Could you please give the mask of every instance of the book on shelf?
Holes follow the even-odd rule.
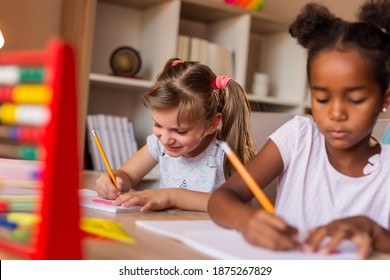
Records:
[[[108,122],[107,124],[106,118],[104,114],[98,114],[97,116],[96,114],[97,121],[97,125],[99,133],[98,136],[101,143],[103,149],[106,155],[108,161],[111,166],[114,164],[113,155],[110,142],[109,133]]]
[[[127,118],[128,117],[121,117],[120,119],[122,128],[123,128],[125,144],[125,154],[127,159],[131,157],[132,155],[132,138],[130,134],[128,122],[129,122]]]
[[[184,60],[189,59],[187,60],[198,61],[210,67],[215,74],[220,75],[224,75],[228,76],[233,77],[234,60],[233,56],[234,54],[232,50],[225,46],[199,38],[195,37],[190,37],[182,35],[179,35],[178,41],[177,54],[178,57]]]
[[[87,115],[86,119],[87,123],[87,131],[88,151],[91,156],[93,170],[104,170],[104,164],[98,149],[92,136],[91,131],[94,130],[99,134],[98,128],[95,124],[94,116],[90,115]]]
[[[191,37],[190,40],[190,44],[189,59],[193,61],[198,61],[203,64],[208,65],[208,42],[207,40],[195,37]]]
[[[117,129],[114,120],[114,116],[110,115],[104,115],[106,121],[108,133],[109,142],[112,153],[112,163],[111,167],[114,169],[118,169],[121,165],[121,159],[120,152],[121,154],[119,143],[119,137]]]
[[[135,153],[137,152],[138,148],[135,136],[133,123],[126,117],[101,114],[96,115],[87,115],[87,122],[88,136],[87,140],[88,150],[91,157],[92,165],[92,170],[106,171],[105,166],[101,155],[98,150],[95,142],[90,132],[94,129],[96,131],[104,151],[112,169],[117,169]]]
[[[189,59],[190,41],[190,36],[180,35],[178,37],[177,43],[177,47],[176,56],[181,59],[183,60],[187,60]]]
[[[208,63],[207,65],[212,69],[215,74],[220,75],[225,75],[231,77],[233,77],[233,73],[232,71],[233,67],[232,56],[232,51],[225,47],[217,44],[216,43],[208,42],[207,55],[208,53],[208,60],[207,58]]]
[[[120,160],[120,165],[121,165],[128,160],[128,156],[127,147],[125,141],[125,130],[123,126],[122,127],[121,117],[119,116],[115,116],[113,117],[115,129],[116,130],[118,143]],[[126,118],[125,118],[126,120],[128,119]]]
[[[382,143],[385,144],[390,144],[390,123],[388,123],[386,129],[382,138]]]
[[[131,149],[130,148],[131,154],[130,152],[129,158],[133,155],[138,151],[138,146],[136,141],[135,134],[134,126],[133,122],[129,121],[128,122],[128,131],[130,139]]]

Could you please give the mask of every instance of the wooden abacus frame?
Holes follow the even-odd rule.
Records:
[[[45,84],[52,89],[52,101],[50,105],[51,116],[46,128],[46,132],[42,143],[46,152],[42,159],[45,163],[42,180],[43,184],[41,209],[36,210],[41,219],[36,231],[36,236],[30,245],[25,246],[0,240],[0,250],[6,250],[23,258],[38,259],[82,259],[81,242],[82,234],[79,226],[80,214],[78,195],[79,181],[79,162],[78,143],[76,86],[74,53],[72,48],[62,40],[58,38],[51,39],[43,51],[18,51],[0,52],[0,65],[41,66],[46,67]]]

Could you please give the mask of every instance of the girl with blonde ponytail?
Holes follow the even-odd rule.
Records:
[[[96,190],[100,196],[104,198],[115,199],[114,204],[123,206],[142,205],[141,211],[174,208],[193,210],[206,211],[209,195],[218,187],[235,171],[226,159],[223,151],[219,144],[220,140],[227,142],[243,162],[247,162],[256,152],[249,130],[250,109],[245,92],[239,84],[229,77],[215,75],[209,67],[198,62],[192,61],[183,61],[174,57],[168,61],[151,90],[144,95],[144,105],[152,111],[153,133],[147,139],[147,144],[117,170],[114,171],[118,183],[115,187],[107,173],[101,176],[96,180]],[[135,192],[129,190],[134,186],[158,163],[160,170],[160,189],[146,190]]]

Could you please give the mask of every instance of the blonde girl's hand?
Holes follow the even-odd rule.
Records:
[[[375,228],[380,227],[370,219],[364,216],[354,216],[333,221],[327,225],[316,228],[310,232],[308,237],[302,247],[304,251],[309,252],[317,251],[321,254],[327,254],[332,252],[339,245],[342,240],[348,239],[359,245],[358,258],[361,259],[365,259],[370,253],[374,239],[372,234]]]
[[[240,230],[246,240],[250,243],[256,246],[259,246],[274,250],[288,250],[298,246],[297,230],[293,227],[289,225],[282,219],[262,209],[253,209],[252,212],[244,223],[245,226]]]
[[[117,185],[115,186],[111,179],[111,178],[108,173],[103,174],[96,179],[95,189],[99,196],[100,197],[106,199],[116,199],[121,193],[123,186],[128,179],[126,178],[127,176],[125,172],[118,170],[117,169],[114,173],[116,177]]]
[[[167,209],[172,207],[171,198],[171,193],[169,189],[156,189],[154,190],[130,191],[121,195],[114,200],[114,205],[122,206],[127,207],[137,205],[142,206],[140,211],[157,210],[162,210]]]

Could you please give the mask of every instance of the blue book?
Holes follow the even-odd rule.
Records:
[[[390,144],[390,122],[387,126],[386,130],[382,138],[382,143],[385,144]]]

